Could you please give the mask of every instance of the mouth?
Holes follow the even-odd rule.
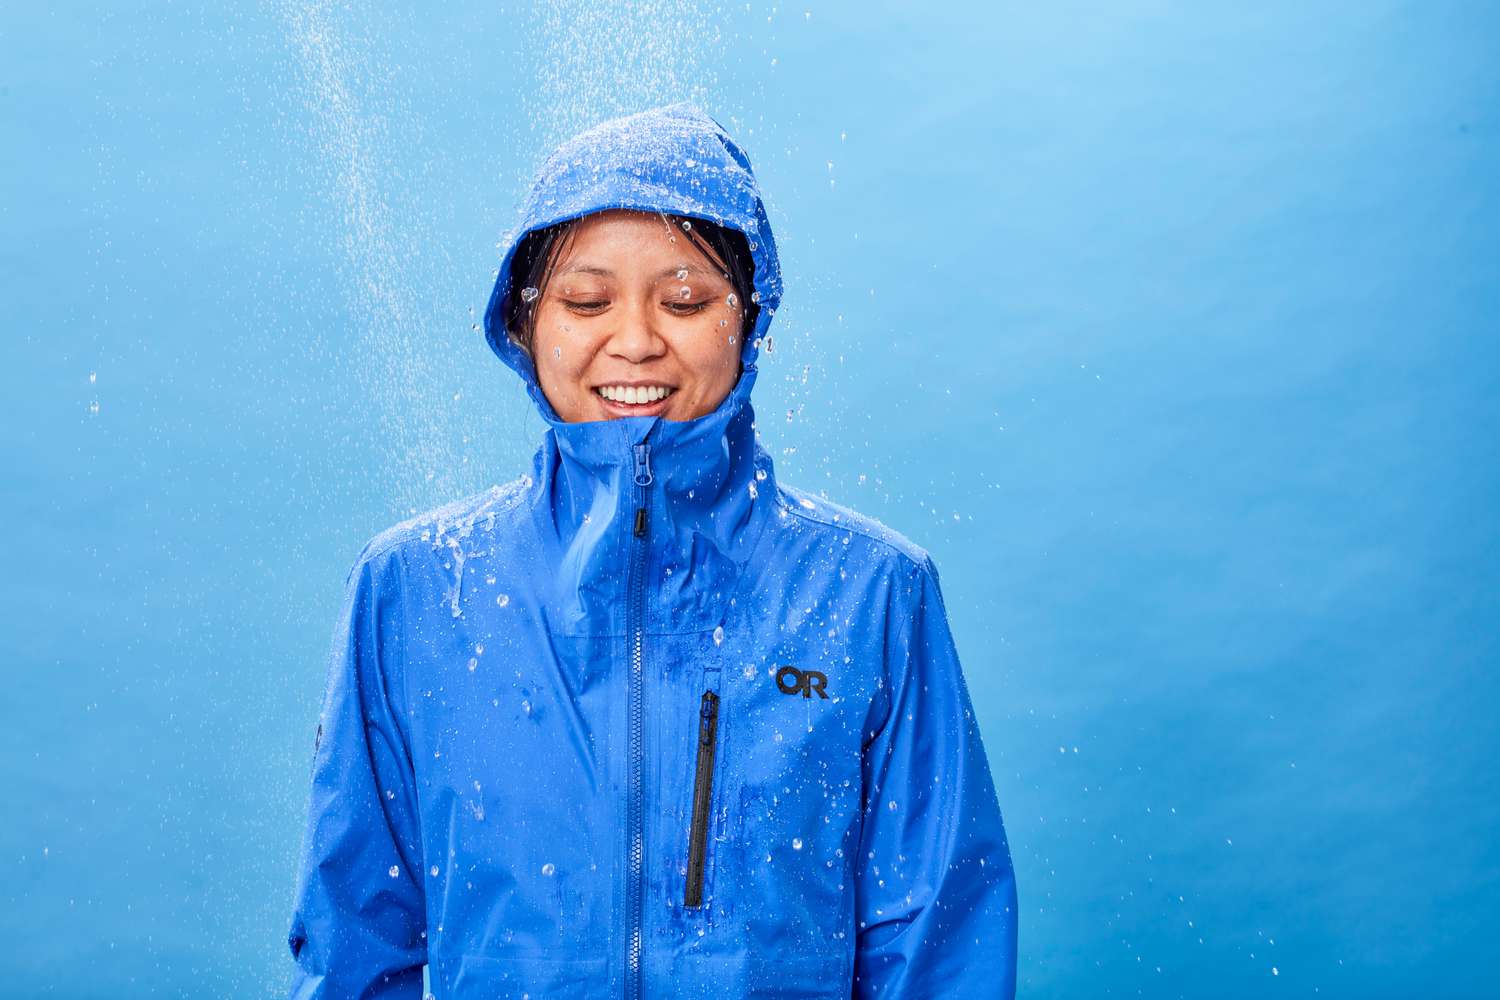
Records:
[[[658,415],[664,411],[668,402],[676,392],[676,387],[650,383],[646,384],[610,384],[594,387],[593,392],[607,413],[623,416],[647,416]]]

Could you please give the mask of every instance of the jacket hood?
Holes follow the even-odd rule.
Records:
[[[747,156],[716,121],[691,104],[683,102],[604,122],[566,142],[547,159],[523,206],[519,224],[512,230],[484,319],[488,344],[522,379],[548,427],[524,488],[556,587],[547,619],[556,633],[577,635],[622,634],[624,597],[619,571],[637,538],[637,520],[648,521],[652,572],[657,575],[655,620],[679,628],[713,628],[721,619],[728,592],[769,520],[778,496],[771,457],[758,441],[749,395],[756,376],[756,358],[782,292],[780,265],[766,212]],[[516,250],[527,232],[613,207],[703,218],[744,233],[754,259],[753,292],[760,307],[751,330],[742,338],[739,380],[715,410],[686,422],[653,415],[568,423],[560,419],[541,390],[530,357],[508,337],[503,320]]]
[[[748,157],[716,120],[689,102],[680,102],[600,123],[562,144],[546,159],[523,204],[517,225],[506,234],[506,248],[484,316],[484,331],[490,348],[522,378],[542,417],[554,428],[563,424],[540,389],[530,357],[508,337],[504,322],[516,252],[528,233],[560,222],[612,208],[657,211],[705,219],[741,231],[748,239],[754,263],[753,286],[760,308],[753,329],[742,339],[740,380],[718,409],[731,412],[742,406],[754,383],[759,347],[782,295],[780,263],[768,218]],[[618,421],[642,433],[661,417],[627,417]],[[718,411],[698,419],[712,420]]]

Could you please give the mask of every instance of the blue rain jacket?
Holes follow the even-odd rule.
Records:
[[[747,157],[713,119],[685,103],[601,124],[561,147],[542,168],[505,255],[484,322],[489,345],[522,378],[548,426],[528,475],[392,527],[366,544],[348,576],[314,751],[311,795],[290,933],[294,997],[419,997],[426,963],[435,997],[994,998],[1014,996],[1017,908],[1011,860],[995,791],[930,554],[879,522],[780,482],[757,436],[750,398],[758,352],[783,291],[775,243]],[[662,210],[736,226],[751,240],[760,308],[736,387],[714,412],[685,423],[648,416],[572,424],[559,421],[500,319],[517,242],[529,230],[610,207]]]

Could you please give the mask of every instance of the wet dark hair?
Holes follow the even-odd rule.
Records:
[[[503,318],[508,337],[530,355],[534,341],[536,305],[543,297],[556,264],[584,215],[529,232],[518,247],[511,265],[511,280],[503,308]],[[754,262],[747,237],[737,229],[717,224],[710,220],[667,213],[656,213],[670,224],[674,232],[683,234],[710,263],[717,267],[714,255],[727,266],[719,271],[729,280],[742,307],[743,324],[738,336],[743,337],[753,329],[761,306],[752,301]],[[522,293],[524,289],[536,289],[538,293],[528,302]]]

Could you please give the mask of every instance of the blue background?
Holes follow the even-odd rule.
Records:
[[[885,521],[934,553],[995,774],[1018,872],[1023,997],[1493,997],[1500,890],[1497,638],[1497,309],[1500,305],[1500,7],[1473,2],[722,5],[653,0],[630,11],[566,0],[539,11],[513,4],[369,5],[7,5],[0,17],[0,265],[5,564],[0,590],[6,696],[0,704],[6,819],[0,826],[0,959],[6,996],[277,996],[290,971],[285,939],[326,655],[345,573],[364,540],[398,518],[522,473],[544,425],[474,328],[518,197],[549,146],[598,119],[682,98],[700,100],[751,152],[780,241],[788,290],[755,394],[761,432],[783,478]]]

